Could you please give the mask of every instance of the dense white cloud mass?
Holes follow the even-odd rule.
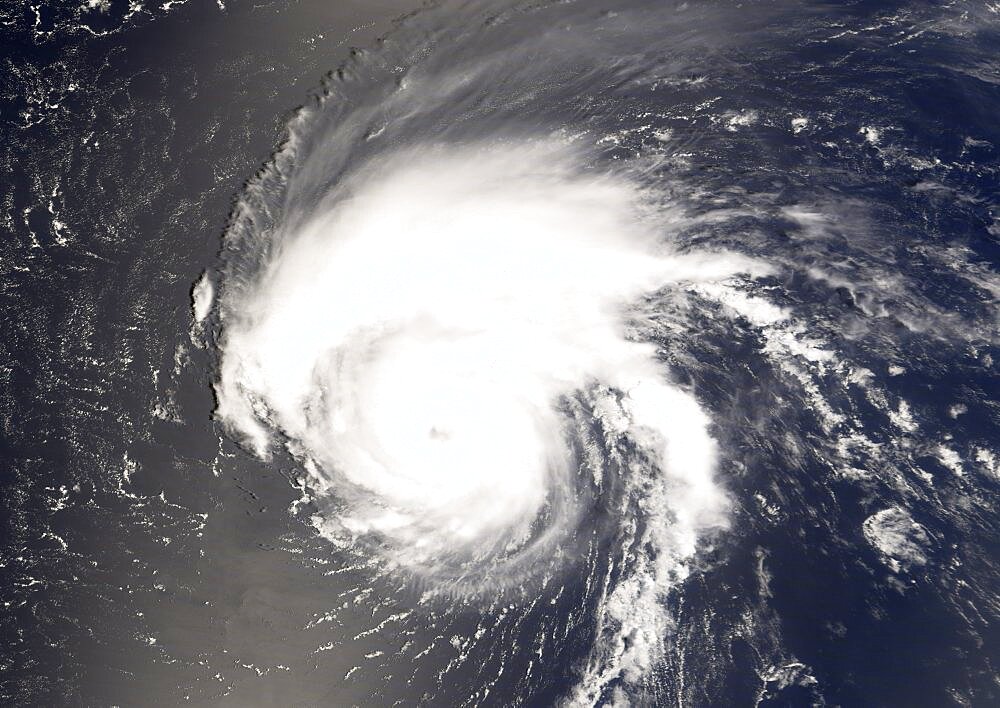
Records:
[[[352,171],[304,219],[287,218],[250,275],[223,295],[217,416],[263,458],[279,440],[304,463],[318,530],[335,544],[369,549],[389,569],[400,569],[432,589],[477,596],[542,582],[600,544],[630,560],[615,581],[604,588],[595,619],[599,634],[571,700],[591,704],[617,676],[639,682],[663,651],[670,626],[665,594],[684,577],[704,532],[726,524],[727,496],[714,478],[717,446],[709,433],[710,420],[693,396],[676,385],[648,333],[641,302],[720,283],[736,274],[767,272],[750,259],[725,253],[679,253],[671,244],[671,232],[691,223],[679,210],[644,203],[640,189],[623,176],[596,173],[566,145],[547,142],[495,143],[398,151]]]
[[[628,307],[642,296],[679,281],[718,279],[747,264],[734,258],[686,256],[671,252],[643,223],[637,191],[624,179],[587,173],[562,146],[528,143],[402,152],[371,164],[350,178],[334,198],[271,251],[270,260],[225,322],[217,415],[265,456],[278,430],[296,454],[308,460],[319,484],[345,500],[335,518],[323,519],[330,534],[374,538],[393,561],[418,572],[480,583],[499,581],[504,562],[567,533],[578,513],[578,485],[601,475],[574,451],[595,426],[612,450],[627,442],[646,460],[645,483],[669,492],[655,498],[671,521],[663,525],[680,557],[692,553],[699,529],[721,523],[725,497],[713,480],[715,447],[707,431],[708,419],[691,396],[671,385],[653,345],[628,337]],[[567,417],[563,403],[576,397],[592,412],[588,419]]]
[[[893,507],[877,512],[866,519],[863,525],[863,534],[870,544],[880,551],[889,566],[896,572],[914,566],[921,566],[927,564],[927,552],[930,541],[925,529],[911,517],[907,510],[897,507]]]

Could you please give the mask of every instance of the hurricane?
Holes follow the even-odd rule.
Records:
[[[394,567],[417,575],[433,589],[480,593],[539,581],[585,544],[577,530],[604,496],[617,497],[629,523],[643,523],[642,533],[627,541],[640,556],[608,600],[652,613],[695,550],[701,533],[725,524],[725,491],[714,481],[716,451],[707,416],[694,397],[675,384],[649,336],[641,304],[663,290],[726,279],[762,267],[733,254],[677,254],[669,236],[684,220],[666,205],[649,206],[639,187],[623,176],[590,172],[570,142],[507,142],[409,149],[376,158],[340,180],[309,214],[281,236],[226,313],[216,414],[265,457],[277,436],[307,468],[309,485],[324,499],[314,522],[335,544],[364,543]],[[605,544],[606,528],[591,530],[593,547]]]
[[[698,528],[718,522],[723,498],[713,481],[714,447],[698,402],[671,384],[653,346],[628,330],[626,305],[679,282],[731,275],[732,264],[670,253],[639,220],[638,191],[619,178],[587,174],[556,146],[504,145],[409,150],[362,169],[359,176],[342,182],[327,204],[282,241],[241,304],[236,321],[227,323],[219,391],[219,413],[266,455],[268,425],[282,432],[296,453],[309,461],[318,485],[336,490],[348,503],[325,522],[348,534],[381,538],[399,565],[475,581],[512,581],[511,567],[523,566],[558,539],[558,527],[573,523],[582,502],[604,486],[604,465],[586,458],[596,445],[617,452],[626,482],[630,465],[650,467],[646,477],[664,488],[688,553]],[[621,445],[625,440],[645,462],[631,460]]]

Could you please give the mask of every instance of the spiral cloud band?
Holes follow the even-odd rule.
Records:
[[[472,586],[501,582],[522,559],[570,536],[587,486],[602,486],[600,466],[587,463],[586,448],[596,427],[602,446],[635,449],[662,495],[672,553],[691,554],[700,529],[722,522],[725,497],[713,479],[715,450],[705,415],[691,396],[671,384],[654,346],[629,335],[629,307],[645,295],[676,282],[724,277],[743,264],[737,260],[672,253],[643,221],[639,192],[622,178],[587,173],[567,148],[547,143],[522,142],[406,151],[375,161],[348,178],[327,204],[271,250],[269,260],[226,321],[218,395],[218,416],[266,456],[276,431],[313,472],[313,484],[339,500],[324,520],[324,529],[339,539],[368,540],[393,563],[433,579],[459,580]],[[566,416],[568,400],[589,410],[590,416]]]

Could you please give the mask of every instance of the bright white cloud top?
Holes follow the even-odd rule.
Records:
[[[693,396],[674,385],[654,343],[642,338],[641,300],[665,288],[717,282],[752,267],[747,259],[725,254],[687,255],[674,251],[664,230],[680,216],[644,203],[639,189],[622,176],[594,173],[567,146],[545,141],[410,149],[371,161],[344,178],[310,216],[280,230],[252,276],[240,282],[224,300],[217,416],[265,459],[281,441],[303,464],[311,491],[323,502],[315,525],[336,544],[366,548],[391,567],[444,591],[475,595],[526,585],[570,561],[580,524],[601,525],[594,505],[618,498],[610,523],[633,559],[602,605],[603,621],[619,629],[597,646],[581,691],[599,690],[611,677],[645,672],[668,631],[664,595],[685,571],[704,532],[725,525],[727,496],[715,479],[716,445],[709,433],[710,420]]]
[[[564,148],[535,144],[409,151],[367,166],[331,204],[282,241],[236,311],[227,313],[217,415],[265,456],[279,431],[296,454],[310,461],[321,483],[349,501],[333,523],[346,534],[376,536],[395,562],[415,570],[450,574],[470,561],[487,562],[471,579],[485,582],[504,560],[554,535],[537,523],[543,510],[554,523],[571,523],[578,475],[594,478],[573,452],[574,426],[598,424],[612,447],[624,438],[641,448],[658,477],[682,551],[691,552],[699,527],[720,523],[724,496],[713,480],[715,449],[707,430],[708,420],[693,398],[672,385],[653,345],[628,337],[628,307],[644,295],[676,281],[727,276],[738,261],[671,254],[640,221],[638,193],[623,179],[585,173]],[[565,401],[583,395],[593,407],[594,421],[567,421]]]

